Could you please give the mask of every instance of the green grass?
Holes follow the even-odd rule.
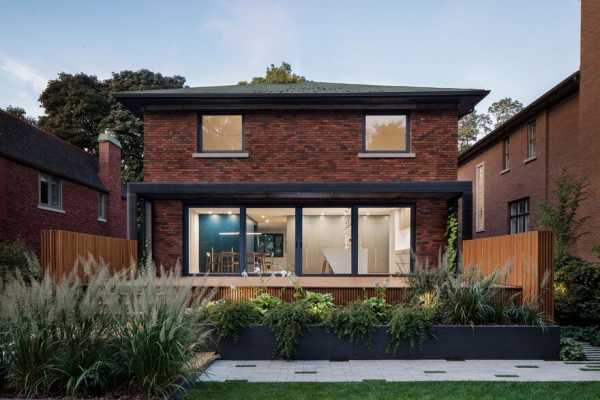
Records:
[[[209,383],[197,384],[188,394],[185,400],[237,399],[252,400],[281,400],[285,399],[304,400],[328,400],[332,399],[355,400],[442,400],[449,399],[460,400],[464,399],[469,400],[503,399],[512,400],[539,400],[570,399],[576,394],[577,400],[600,399],[600,382],[554,383],[541,382],[537,383],[487,382],[419,382],[399,383],[370,381],[358,383],[249,383],[245,382]]]

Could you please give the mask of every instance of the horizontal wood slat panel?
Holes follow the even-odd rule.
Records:
[[[552,287],[553,279],[553,241],[551,232],[539,231],[532,231],[519,234],[506,235],[463,241],[463,264],[464,270],[475,269],[486,275],[499,270],[503,272],[503,284],[522,288],[523,301],[536,303],[551,320],[554,315],[554,299]]]
[[[111,272],[114,272],[137,265],[137,241],[61,230],[41,230],[41,265],[45,273],[57,280],[71,273],[76,267],[81,259],[88,259],[91,255],[96,261],[105,263]]]

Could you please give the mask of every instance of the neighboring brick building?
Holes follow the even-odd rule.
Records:
[[[574,73],[529,105],[519,113],[478,142],[459,157],[458,179],[474,181],[473,229],[475,237],[505,234],[539,228],[539,208],[541,203],[552,199],[553,183],[563,170],[572,175],[587,178],[590,184],[589,197],[579,211],[590,218],[582,229],[590,233],[579,239],[572,249],[573,254],[586,258],[592,258],[592,246],[600,244],[600,11],[600,1],[582,0],[581,61],[580,71]],[[476,178],[477,171],[483,172],[483,180]]]
[[[121,151],[119,142],[114,137],[104,134],[99,137],[99,157],[93,156],[55,136],[44,132],[24,121],[0,111],[0,241],[20,239],[24,240],[27,246],[40,255],[40,230],[45,229],[60,229],[93,234],[124,237],[126,228],[125,209],[121,179]]]
[[[461,198],[468,209],[471,201],[471,182],[457,182],[457,120],[474,107],[488,92],[483,90],[470,90],[361,85],[310,82],[290,85],[243,85],[120,93],[117,98],[138,115],[143,115],[145,135],[144,182],[128,184],[129,236],[136,237],[136,198],[145,202],[145,239],[159,263],[172,266],[177,260],[182,260],[185,274],[263,272],[286,271],[304,275],[327,273],[342,275],[407,273],[414,264],[414,254],[419,261],[435,263],[445,243],[444,234],[448,213],[448,203]],[[466,213],[464,236],[469,237],[470,213]]]

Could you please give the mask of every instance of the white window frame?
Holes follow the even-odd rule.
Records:
[[[102,222],[106,222],[107,220],[107,195],[104,193],[98,193],[98,221]]]
[[[63,184],[62,180],[58,178],[48,174],[39,174],[38,181],[38,208],[45,210],[57,212],[61,213],[65,213],[63,206]],[[42,182],[46,182],[48,187],[48,202],[46,203],[42,202],[42,195],[41,186]],[[52,204],[52,185],[53,181],[55,183],[58,191],[58,204]]]
[[[476,165],[475,170],[475,232],[481,232],[485,231],[485,162]]]

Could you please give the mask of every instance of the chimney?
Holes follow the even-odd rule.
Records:
[[[109,191],[107,199],[106,208],[107,222],[109,226],[110,236],[125,237],[125,207],[122,195],[121,162],[121,145],[119,141],[111,130],[107,129],[98,138],[99,147],[98,156],[99,170],[98,175],[102,183]]]
[[[600,198],[600,178],[597,173],[600,169],[600,158],[597,153],[600,146],[600,0],[581,0],[580,86],[579,93],[579,135],[580,167],[579,174],[588,178],[590,185],[588,191],[588,201],[582,207],[582,215],[593,216],[582,229],[591,233],[580,238],[577,245],[579,254],[589,254],[593,245],[600,244],[600,212],[600,203],[596,200]]]

